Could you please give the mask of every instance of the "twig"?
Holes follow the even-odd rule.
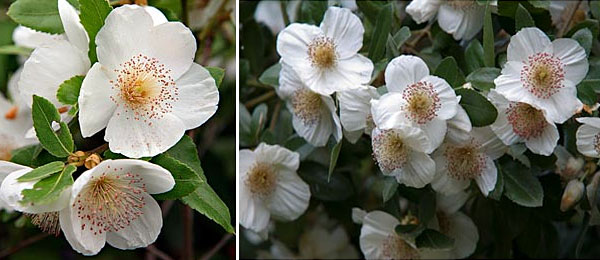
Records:
[[[174,203],[174,201],[172,200],[166,200],[162,203],[161,207],[162,213],[163,218],[165,218],[168,213],[172,207]]]
[[[102,145],[87,152],[89,154],[97,153],[99,154],[107,150],[109,147],[108,143],[106,143]]]
[[[260,103],[270,99],[271,98],[275,96],[276,92],[272,90],[268,92],[245,103],[246,108],[251,108]]]
[[[154,244],[151,245],[146,248],[146,249],[148,252],[162,260],[172,260],[174,259],[154,246]]]
[[[280,114],[282,104],[281,100],[278,100],[274,109],[274,110],[269,128],[272,131],[274,131]]]
[[[9,248],[1,252],[0,253],[0,259],[2,259],[15,253],[22,249],[27,247],[49,236],[49,234],[47,233],[41,233],[36,235],[22,241],[17,245],[11,248]]]
[[[284,1],[280,1],[280,7],[282,14],[283,19],[285,26],[288,26],[290,23],[290,19],[287,12],[286,7],[286,2]]]
[[[182,15],[181,20],[183,24],[187,26],[188,24],[188,4],[187,0],[181,0],[182,11]]]
[[[202,65],[205,66],[206,66],[210,58],[212,42],[212,36],[211,38],[210,36],[206,38],[204,42],[204,48],[203,52]]]
[[[420,41],[425,35],[430,36],[431,23],[424,28],[418,31],[418,35],[411,41],[405,44],[406,45],[412,48],[414,48]]]
[[[201,260],[206,260],[210,259],[220,250],[226,245],[229,240],[233,238],[233,235],[231,234],[227,234],[223,236],[223,237],[211,250],[203,255],[200,259]]]
[[[194,259],[193,235],[193,210],[187,205],[182,209],[183,213],[184,243],[184,248],[183,255],[182,259],[187,259],[191,260]]]
[[[575,6],[571,12],[568,18],[565,22],[562,28],[561,27],[559,31],[557,34],[557,38],[563,37],[572,21],[574,16],[579,8],[581,4],[581,0],[578,0],[577,4]]]

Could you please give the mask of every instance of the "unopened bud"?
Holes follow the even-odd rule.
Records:
[[[584,158],[580,158],[570,157],[567,161],[565,168],[562,170],[560,175],[567,179],[570,179],[578,177],[585,164]]]
[[[400,223],[403,225],[418,225],[419,223],[419,221],[416,216],[413,215],[409,213],[410,214],[405,215],[402,219]]]
[[[101,157],[97,154],[94,153],[94,154],[89,155],[85,160],[84,165],[87,169],[91,169],[98,165],[101,161]]]
[[[596,172],[597,167],[597,163],[594,161],[589,161],[585,164],[584,168],[585,166],[584,170],[587,172],[591,173]]]
[[[354,207],[356,208],[352,208],[352,219],[354,223],[358,224],[362,224],[363,220],[367,214],[368,213],[360,208]]]
[[[473,87],[471,83],[469,82],[468,82],[464,84],[463,83],[462,88],[466,89],[470,89],[473,90]]]
[[[84,165],[84,162],[86,158],[87,157],[85,152],[81,151],[76,151],[76,152],[70,155],[69,154],[68,160],[67,162],[78,167]]]
[[[584,184],[577,179],[572,179],[567,185],[565,189],[561,200],[560,209],[561,211],[565,212],[571,208],[582,198],[584,190]]]

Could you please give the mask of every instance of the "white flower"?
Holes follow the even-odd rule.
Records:
[[[585,77],[588,71],[588,63],[584,49],[574,40],[563,38],[550,42],[549,38],[538,28],[524,28],[511,38],[507,51],[507,61],[499,77],[494,80],[497,92],[510,101],[527,103],[545,111],[546,117],[556,123],[562,123],[576,113],[584,105],[577,97],[576,85]]]
[[[185,130],[195,128],[203,124],[216,112],[219,99],[216,83],[207,70],[193,62],[196,50],[196,42],[191,31],[180,22],[169,22],[157,23],[150,13],[143,8],[133,5],[126,5],[113,10],[105,20],[105,24],[96,36],[98,62],[91,68],[82,84],[79,99],[79,119],[82,135],[89,137],[106,128],[104,139],[109,143],[110,150],[132,158],[149,157],[162,153],[177,143],[184,134]]]
[[[447,120],[447,131],[446,138],[455,142],[460,143],[458,142],[468,141],[470,138],[470,133],[472,129],[472,125],[469,117],[465,110],[459,105],[457,108],[457,112],[455,116]],[[459,95],[458,99],[462,98]]]
[[[31,108],[33,100],[31,96],[36,95],[44,97],[58,107],[62,106],[56,97],[56,93],[60,85],[66,80],[78,75],[85,75],[90,67],[90,61],[88,57],[89,41],[87,34],[80,22],[77,10],[65,0],[58,0],[58,9],[65,32],[66,38],[59,38],[48,44],[42,44],[32,52],[24,65],[20,80],[18,84],[21,94]]]
[[[475,250],[479,239],[479,235],[477,227],[469,217],[463,213],[459,211],[468,198],[468,194],[464,192],[461,192],[448,196],[437,193],[436,206],[437,210],[433,222],[435,229],[455,240],[452,248],[448,250],[426,250],[423,254],[425,259],[461,259],[470,256]]]
[[[435,175],[435,164],[428,154],[432,152],[433,148],[430,141],[422,129],[405,124],[401,121],[394,121],[394,125],[387,125],[389,129],[382,129],[379,127],[382,123],[383,118],[380,113],[374,112],[377,106],[373,105],[372,109],[373,119],[376,126],[371,135],[373,155],[376,161],[384,175],[395,176],[397,181],[411,187],[419,188],[423,187],[432,181]],[[376,104],[376,99],[371,103]]]
[[[438,77],[429,75],[429,69],[423,60],[415,56],[402,55],[392,60],[388,65],[385,72],[385,79],[388,92],[377,100],[371,100],[373,117],[378,117],[382,119],[375,124],[382,129],[389,129],[401,122],[406,122],[423,130],[431,142],[431,150],[436,148],[443,142],[447,129],[447,120],[455,116],[459,106],[457,97],[454,91],[446,81]]]
[[[0,160],[0,188],[6,178],[12,173],[21,170],[25,169],[29,169],[30,168],[10,162],[2,160]],[[1,188],[0,191],[0,210],[5,210],[9,212],[13,211],[14,210],[5,199]]]
[[[315,146],[325,146],[331,135],[339,142],[342,137],[342,130],[340,120],[336,112],[336,107],[334,101],[330,96],[318,94],[304,85],[295,71],[285,64],[282,64],[282,68],[279,80],[280,86],[277,92],[280,97],[286,101],[288,110],[292,113],[293,117],[292,123],[295,131],[309,143]]]
[[[57,41],[64,40],[65,38],[64,34],[56,35],[43,32],[39,32],[24,26],[20,25],[14,29],[12,36],[13,41],[16,46],[26,47],[32,49],[41,47],[45,45],[50,45]],[[28,56],[18,55],[18,61],[21,66],[26,60]]]
[[[559,137],[558,129],[554,123],[546,118],[544,111],[528,103],[509,101],[496,91],[492,89],[487,96],[497,109],[498,113],[496,120],[490,127],[494,132],[506,145],[510,145],[521,142],[525,142],[525,144],[533,153],[548,156],[552,154],[556,147]]]
[[[254,16],[255,20],[258,22],[264,23],[275,35],[285,28],[285,25],[282,13],[281,5],[282,3],[278,1],[261,1],[257,4]],[[298,8],[300,7],[301,1],[295,0],[286,2],[286,11],[289,18],[291,22],[295,22]]]
[[[446,142],[433,154],[436,167],[436,176],[432,183],[432,188],[436,191],[446,195],[457,193],[467,188],[472,180],[475,180],[481,191],[486,196],[494,189],[497,178],[497,169],[493,161],[500,157],[506,152],[507,148],[497,137],[492,130],[487,127],[482,128],[474,128],[471,132],[472,137],[469,141],[460,143]]]
[[[282,58],[283,63],[291,66],[297,73],[305,85],[313,91],[328,96],[334,92],[358,88],[369,83],[373,69],[372,61],[358,53],[362,46],[364,29],[359,18],[348,9],[335,7],[329,7],[325,14],[320,27],[306,24],[293,23],[279,33],[277,40],[277,51]]]
[[[145,247],[153,243],[158,236],[162,227],[162,213],[158,204],[150,194],[157,194],[166,192],[174,188],[175,182],[170,172],[159,166],[145,161],[139,160],[123,159],[125,160],[105,160],[92,169],[81,174],[73,184],[69,203],[67,207],[60,212],[60,225],[64,234],[73,249],[85,255],[95,255],[103,248],[106,241],[112,246],[123,250]]]
[[[329,229],[320,225],[316,225],[306,231],[300,236],[298,246],[300,259],[359,259],[358,250],[351,244],[350,239],[346,231],[341,224]]]
[[[272,242],[271,246],[268,251],[261,250],[257,250],[257,259],[296,259],[299,257],[291,251],[286,245],[281,242],[277,240],[273,240],[270,242]]]
[[[248,150],[240,150],[239,155],[239,172],[240,224],[244,227],[259,232],[266,228],[272,215],[277,219],[288,221],[295,220],[306,211],[311,195],[309,187],[296,173],[300,163],[299,154],[276,145],[269,145],[262,143],[254,151]]]
[[[451,0],[447,1],[437,0],[414,0],[407,6],[406,11],[417,23],[421,23],[432,20],[437,13],[438,23],[441,29],[450,34],[452,34],[455,40],[463,39],[468,40],[472,38],[482,29],[485,10],[485,6],[478,5],[475,0]]]
[[[576,143],[578,151],[582,154],[586,156],[596,158],[600,158],[600,118],[586,117],[581,117],[576,119],[581,125],[576,132]]]
[[[554,154],[557,159],[555,163],[556,167],[555,172],[560,175],[564,179],[568,180],[572,179],[577,178],[583,173],[583,169],[586,161],[582,158],[573,156],[564,146],[559,145],[554,149]]]
[[[337,97],[339,102],[340,112],[340,120],[343,127],[345,137],[352,143],[354,143],[365,133],[370,135],[374,127],[373,119],[371,113],[371,100],[379,98],[380,96],[376,88],[369,86],[353,90],[342,91],[337,93]]]
[[[371,211],[364,217],[360,234],[360,248],[366,259],[421,259],[421,252],[415,246],[413,241],[405,237],[402,237],[395,232],[395,227],[401,223],[393,216],[383,211]]]
[[[26,134],[33,124],[30,109],[19,94],[16,82],[20,74],[20,70],[17,70],[12,76],[8,83],[8,93],[12,100],[5,99],[0,93],[0,160],[10,160],[12,156],[11,154],[13,150],[31,144],[36,143],[36,140],[26,138]]]

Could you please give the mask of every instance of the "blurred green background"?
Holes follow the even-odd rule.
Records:
[[[235,121],[236,115],[235,102],[235,77],[236,73],[235,58],[236,51],[235,44],[235,0],[148,0],[149,5],[159,8],[171,21],[182,21],[192,29],[197,39],[198,47],[196,62],[204,66],[213,66],[225,69],[225,77],[220,89],[220,101],[218,111],[210,120],[195,131],[195,139],[204,171],[209,183],[229,208],[234,223],[236,214],[235,161]],[[222,227],[178,201],[159,201],[164,212],[164,225],[156,243],[149,248],[126,251],[117,250],[108,245],[93,259],[169,259],[205,259],[235,259],[235,236],[226,233]],[[45,236],[23,216],[17,213],[0,212],[0,258],[10,252],[9,259],[38,259],[42,257],[46,260],[59,259],[89,259],[73,251],[62,235],[58,237]],[[12,1],[0,0],[0,46],[12,44],[12,32],[17,25],[5,14]],[[0,92],[5,95],[7,81],[19,65],[15,56],[0,55]],[[124,1],[109,1],[115,6]],[[159,257],[161,251],[165,257]]]

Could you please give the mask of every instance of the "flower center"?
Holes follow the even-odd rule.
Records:
[[[441,105],[440,99],[438,95],[434,90],[432,84],[424,81],[420,81],[404,89],[403,94],[403,98],[407,103],[403,107],[407,112],[406,117],[415,122],[420,124],[424,124],[430,121],[437,116],[437,111],[440,109]]]
[[[373,154],[377,162],[384,172],[391,172],[396,169],[403,167],[407,161],[409,152],[409,148],[405,145],[401,136],[396,130],[392,129],[388,130],[384,130],[372,138]]]
[[[246,184],[249,188],[252,193],[261,197],[266,197],[270,195],[275,190],[277,178],[277,175],[273,168],[273,165],[268,164],[263,162],[256,162],[250,171],[246,180]]]
[[[443,153],[447,160],[447,167],[449,175],[453,178],[460,180],[466,180],[474,178],[481,175],[485,167],[485,156],[479,150],[479,144],[475,143],[472,139],[467,145],[459,146],[449,145]]]
[[[541,136],[547,124],[548,124],[542,111],[528,104],[520,102],[511,102],[506,112],[507,118],[509,122],[512,126],[514,132],[519,136],[527,140]]]
[[[302,120],[304,124],[308,125],[315,124],[319,120],[322,103],[321,97],[320,95],[305,88],[295,90],[291,100],[293,109],[296,116],[297,116]]]
[[[161,118],[164,114],[172,112],[173,103],[178,100],[178,90],[173,79],[170,75],[170,71],[155,58],[150,58],[141,54],[139,54],[119,66],[120,68],[114,71],[118,74],[116,81],[110,81],[118,95],[110,98],[118,105],[122,104],[126,107],[126,111],[133,111],[134,115],[134,120],[142,120],[147,123],[149,119]]]
[[[89,182],[83,187],[81,192],[77,195],[77,199],[73,206],[77,211],[77,215],[82,221],[81,231],[87,228],[95,235],[105,232],[116,232],[126,228],[135,220],[143,214],[143,209],[146,204],[144,197],[146,190],[146,186],[142,182],[143,178],[139,174],[127,173],[124,175],[112,175],[112,173],[104,173],[100,176],[91,178]]]
[[[383,241],[382,250],[382,256],[387,259],[420,259],[420,255],[419,255],[418,251],[411,246],[404,240],[395,234],[386,236],[388,237]]]
[[[45,212],[47,213],[31,214],[24,214],[31,219],[32,224],[33,224],[42,230],[42,231],[52,235],[58,236],[61,232],[59,221],[59,212]]]
[[[9,136],[0,133],[0,160],[9,161],[12,157],[12,150],[13,150],[17,148],[15,144]]]
[[[563,87],[564,73],[564,66],[560,59],[549,53],[542,52],[540,53],[534,54],[528,57],[528,60],[521,72],[521,80],[524,86],[527,90],[538,98],[547,99],[557,92]]]
[[[599,133],[594,136],[594,148],[597,153],[600,153],[600,133]]]
[[[337,59],[336,46],[331,39],[325,36],[322,36],[315,39],[309,44],[308,49],[308,54],[312,65],[318,68],[323,69],[327,69],[335,66]]]

